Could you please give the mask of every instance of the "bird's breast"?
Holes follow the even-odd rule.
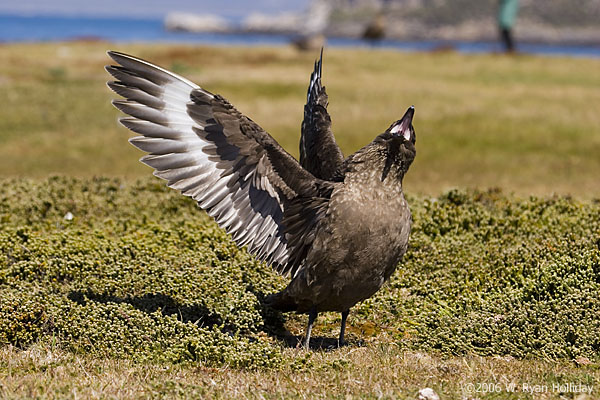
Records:
[[[315,240],[307,260],[309,267],[306,275],[308,286],[318,285],[323,289],[316,290],[331,302],[326,308],[333,309],[354,304],[369,297],[379,289],[394,270],[407,248],[411,222],[410,211],[400,188],[396,191],[368,190],[361,184],[350,182],[343,185],[333,193],[327,215]]]

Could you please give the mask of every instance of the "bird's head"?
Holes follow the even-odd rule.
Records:
[[[349,157],[347,161],[347,165],[348,171],[354,171],[360,173],[367,172],[381,182],[393,183],[395,181],[401,181],[416,156],[415,142],[416,142],[415,130],[412,124],[414,113],[414,108],[412,105],[400,120],[395,121],[386,131],[379,135],[370,143]]]
[[[416,138],[415,131],[412,123],[414,115],[414,106],[410,106],[407,110],[402,118],[394,122],[380,137],[385,142],[386,152],[386,160],[383,177],[384,179],[392,165],[398,166],[403,177],[412,163],[416,155],[416,147],[415,149]]]

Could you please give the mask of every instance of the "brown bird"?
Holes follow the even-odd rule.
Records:
[[[140,160],[154,169],[154,175],[167,180],[167,185],[192,198],[230,234],[236,243],[273,267],[277,272],[291,276],[291,283],[282,291],[267,297],[266,303],[276,309],[310,314],[304,345],[308,349],[312,326],[319,312],[334,311],[343,313],[338,344],[343,344],[346,319],[351,307],[374,294],[392,274],[406,251],[411,225],[411,215],[403,194],[402,181],[415,156],[415,134],[412,124],[414,107],[410,107],[403,116],[370,143],[345,159],[333,136],[330,117],[327,111],[328,97],[321,83],[322,53],[312,73],[304,113],[300,144],[300,162],[285,151],[268,133],[219,95],[213,94],[184,78],[136,57],[112,51],[108,55],[120,65],[105,68],[116,80],[108,83],[109,87],[126,99],[113,101],[114,106],[130,116],[119,119],[123,125],[141,135],[129,139],[130,143],[148,153]]]

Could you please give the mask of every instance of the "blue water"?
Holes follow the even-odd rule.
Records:
[[[153,42],[196,43],[226,45],[256,45],[260,44],[269,45],[280,45],[289,43],[290,38],[283,35],[237,34],[224,34],[206,33],[198,34],[166,31],[163,27],[163,21],[159,19],[105,18],[58,16],[24,16],[0,15],[0,42],[22,42],[68,40],[79,39],[99,39],[121,43],[126,42]]]
[[[197,34],[165,31],[161,19],[105,18],[57,16],[26,16],[0,15],[0,42],[22,42],[85,39],[96,39],[117,42],[154,42],[193,43],[215,45],[284,45],[289,43],[291,37],[286,35],[249,34],[223,34],[207,33]],[[495,42],[402,41],[390,40],[382,40],[376,47],[393,48],[405,51],[427,51],[443,48],[452,48],[463,53],[483,53],[500,51],[500,45]],[[600,46],[584,45],[579,46],[546,44],[518,43],[518,51],[531,54],[560,55],[600,58]],[[328,45],[343,47],[366,47],[370,45],[362,40],[342,38],[328,38]]]

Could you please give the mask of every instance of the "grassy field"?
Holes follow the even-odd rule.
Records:
[[[263,298],[287,283],[238,247],[192,202],[168,189],[137,161],[141,154],[126,143],[127,132],[117,124],[102,66],[108,62],[104,50],[116,47],[102,42],[61,44],[0,45],[0,90],[6,99],[0,113],[0,398],[187,398],[191,397],[244,398],[416,398],[419,390],[430,386],[445,399],[508,398],[520,399],[600,398],[600,180],[599,61],[535,57],[466,56],[452,53],[408,54],[377,50],[326,50],[324,73],[335,131],[346,155],[361,146],[399,117],[409,104],[415,104],[418,155],[405,184],[415,223],[408,254],[388,285],[352,310],[347,330],[350,346],[337,350],[330,349],[339,328],[339,314],[319,315],[312,352],[298,348],[306,317],[276,313],[264,306]],[[210,90],[221,93],[273,134],[290,151],[295,155],[306,84],[314,56],[288,50],[157,46],[118,46],[119,50],[134,53],[184,74]],[[591,386],[592,395],[577,392]]]
[[[326,49],[324,63],[324,82],[330,96],[330,109],[337,138],[345,154],[349,154],[367,143],[402,115],[409,105],[416,105],[417,157],[405,185],[409,192],[434,195],[453,187],[485,188],[496,187],[522,195],[560,193],[585,198],[599,197],[600,191],[600,112],[600,60],[516,56],[404,53],[381,50]],[[141,154],[123,141],[129,134],[116,123],[118,112],[108,103],[113,96],[104,84],[109,75],[101,67],[110,62],[104,51],[114,49],[139,55],[182,74],[211,91],[220,93],[271,133],[292,154],[297,155],[300,125],[308,80],[316,54],[299,53],[290,48],[267,49],[116,45],[105,43],[71,43],[65,44],[0,45],[0,87],[4,101],[0,113],[0,175],[42,177],[55,173],[84,177],[99,175],[134,178],[148,175],[149,169],[136,161]]]

